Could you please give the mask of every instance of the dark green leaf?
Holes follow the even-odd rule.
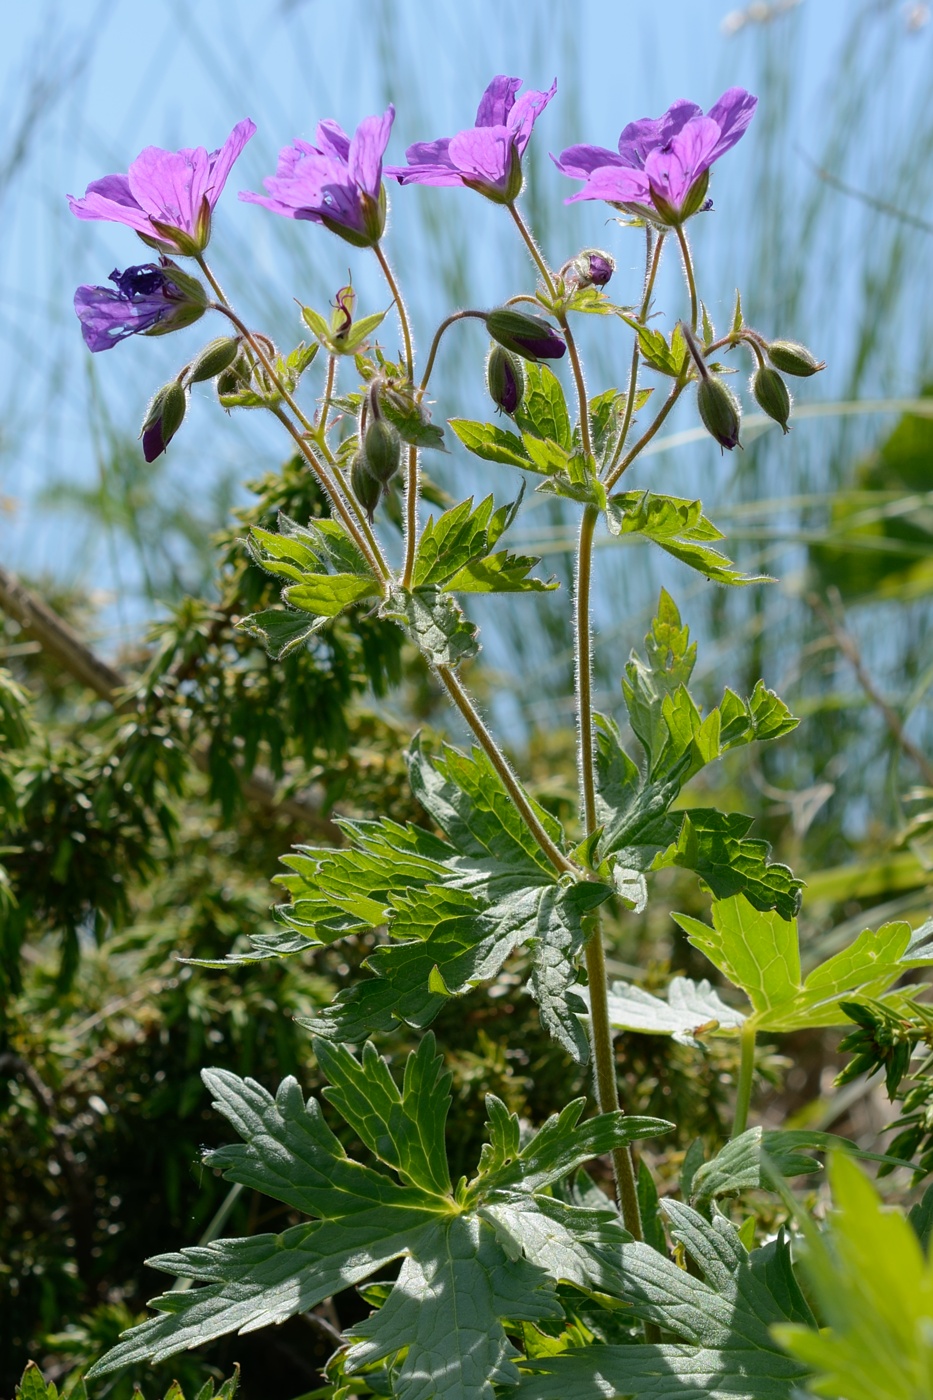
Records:
[[[268,609],[242,619],[237,625],[238,629],[260,640],[270,656],[276,659],[283,659],[301,646],[323,625],[323,619],[317,619],[309,624],[307,614],[289,609]]]
[[[432,665],[455,667],[464,659],[475,656],[479,650],[476,626],[468,620],[452,595],[436,587],[426,587],[410,592],[397,585],[390,589],[380,609],[380,615],[397,622]]]
[[[744,839],[753,819],[740,814],[727,814],[714,809],[691,809],[684,814],[682,827],[677,841],[656,857],[652,869],[678,866],[695,871],[720,901],[740,893],[758,910],[775,910],[785,919],[793,919],[798,911],[803,881],[795,877],[786,865],[769,861],[770,845],[761,839]]]
[[[396,429],[404,442],[418,447],[446,452],[442,427],[432,423],[430,413],[422,403],[416,402],[412,394],[396,388],[385,388],[379,397],[380,407],[385,417]]]
[[[515,1393],[517,1400],[601,1400],[611,1397],[649,1397],[654,1400],[788,1400],[807,1375],[806,1368],[787,1357],[770,1336],[773,1324],[792,1322],[813,1328],[814,1323],[792,1272],[788,1245],[782,1233],[774,1242],[747,1254],[733,1226],[721,1216],[710,1222],[680,1203],[664,1202],[673,1235],[689,1252],[703,1277],[688,1273],[648,1244],[632,1243],[621,1246],[625,1283],[624,1296],[638,1316],[681,1339],[680,1344],[593,1345],[561,1355],[525,1361],[526,1374]]]

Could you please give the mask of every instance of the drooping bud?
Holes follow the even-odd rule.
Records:
[[[240,348],[239,338],[233,337],[220,337],[208,343],[190,363],[186,377],[189,384],[204,382],[215,378],[232,365],[238,356]]]
[[[711,374],[698,380],[697,405],[702,423],[723,449],[732,450],[739,444],[741,409],[738,399],[721,379]]]
[[[172,380],[161,388],[150,400],[140,433],[145,460],[150,463],[163,453],[183,422],[187,405],[187,395],[178,380]]]
[[[799,377],[808,377],[825,368],[825,362],[818,362],[808,348],[799,343],[787,340],[776,340],[767,345],[767,354],[775,368],[787,374]]]
[[[366,429],[363,439],[362,453],[367,469],[379,485],[386,486],[399,469],[401,452],[401,442],[398,432],[383,418],[372,417]]]
[[[752,379],[751,386],[754,397],[763,411],[781,426],[785,435],[789,430],[788,422],[791,406],[790,394],[782,377],[775,369],[762,365],[756,371]]]
[[[615,261],[609,254],[597,249],[585,249],[571,262],[571,274],[576,285],[582,289],[593,286],[601,287],[607,284],[615,270]]]
[[[514,414],[523,397],[525,381],[521,360],[498,345],[494,345],[491,349],[487,360],[486,371],[487,384],[491,398],[497,407],[510,415]]]
[[[375,509],[378,504],[382,489],[380,482],[373,475],[363,454],[359,452],[352,459],[350,471],[351,486],[356,499],[366,512],[369,522],[373,523]]]
[[[489,312],[484,319],[490,337],[505,349],[530,360],[562,358],[566,350],[565,343],[549,323],[540,317],[529,315],[504,307]]]

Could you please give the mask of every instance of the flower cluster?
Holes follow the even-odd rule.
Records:
[[[365,117],[351,137],[334,120],[318,123],[315,144],[298,138],[280,151],[276,173],[263,181],[265,192],[241,191],[239,198],[288,218],[319,223],[356,247],[379,249],[388,214],[383,174],[400,183],[466,187],[509,209],[523,229],[515,204],[523,186],[522,162],[536,122],[556,93],[556,80],[547,91],[521,90],[522,79],[498,74],[483,92],[473,126],[454,135],[408,146],[405,166],[382,167],[396,112],[391,104],[383,114]],[[79,286],[74,304],[88,349],[100,353],[133,333],[160,334],[188,325],[210,307],[230,313],[227,306],[209,302],[203,288],[165,255],[194,257],[216,287],[202,259],[210,238],[213,213],[233,166],[257,128],[248,117],[237,123],[220,149],[188,148],[173,152],[149,146],[132,162],[127,173],[110,175],[90,183],[83,198],[68,197],[77,218],[122,223],[162,254],[161,261],[112,272],[113,287]],[[741,138],[753,116],[757,100],[742,88],[731,88],[704,114],[696,104],[678,100],[658,119],[643,118],[623,128],[616,151],[589,145],[572,146],[554,160],[560,172],[585,181],[584,188],[565,202],[600,199],[658,225],[676,226],[703,207],[711,166]],[[495,402],[507,412],[514,412],[523,393],[519,358],[560,358],[566,342],[547,321],[505,307],[484,315],[488,331],[503,353],[491,356],[488,380]],[[579,290],[603,288],[614,272],[614,259],[597,249],[586,249],[563,266],[560,284]],[[345,323],[353,313],[338,299]],[[163,451],[169,435],[159,439]]]

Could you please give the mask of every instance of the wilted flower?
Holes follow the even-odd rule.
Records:
[[[259,204],[285,217],[321,223],[356,247],[371,247],[378,243],[384,230],[386,213],[385,194],[382,184],[382,161],[396,111],[391,104],[383,116],[365,117],[351,139],[334,121],[321,121],[316,130],[317,147],[298,138],[280,151],[276,175],[263,180],[267,195],[241,191],[240,200]]]
[[[512,203],[520,193],[523,181],[521,159],[530,138],[535,121],[556,93],[556,80],[547,92],[529,90],[516,100],[515,94],[521,86],[522,79],[499,75],[487,87],[478,107],[475,126],[452,137],[412,145],[406,150],[407,167],[390,167],[386,173],[404,184],[418,183],[442,186],[461,185],[474,189],[497,203]]]
[[[150,264],[131,267],[122,272],[115,270],[109,275],[117,290],[102,286],[81,285],[75,293],[74,304],[88,348],[93,352],[106,350],[130,335],[141,333],[163,333],[192,323],[201,316],[206,308],[206,297],[198,296],[199,284],[168,262],[161,266]]]
[[[191,256],[203,251],[209,240],[212,213],[235,161],[257,128],[249,118],[236,125],[222,148],[209,154],[204,147],[188,148],[172,152],[148,146],[130,166],[127,174],[114,174],[90,183],[83,199],[68,197],[72,212],[81,219],[111,221],[132,227],[149,245],[165,251]]]
[[[742,88],[729,88],[705,116],[696,104],[683,100],[676,101],[659,119],[641,119],[626,126],[619,137],[618,152],[584,144],[566,149],[555,162],[564,175],[586,180],[585,188],[565,202],[598,199],[613,203],[638,216],[666,224],[679,223],[699,209],[705,197],[709,168],[741,138],[754,113],[758,100]]]

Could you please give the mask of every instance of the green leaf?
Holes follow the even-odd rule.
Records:
[[[561,383],[547,366],[528,361],[523,364],[525,376],[525,389],[521,403],[513,416],[517,426],[522,433],[553,441],[569,453],[572,446],[571,422]]]
[[[794,1389],[806,1379],[807,1368],[784,1355],[771,1337],[772,1325],[791,1322],[812,1328],[812,1318],[792,1272],[789,1247],[782,1233],[771,1243],[748,1254],[733,1226],[720,1215],[711,1223],[687,1206],[668,1200],[663,1205],[674,1237],[690,1254],[702,1278],[681,1268],[648,1244],[630,1243],[621,1247],[625,1286],[623,1295],[637,1316],[680,1339],[679,1344],[592,1345],[557,1356],[525,1360],[526,1373],[515,1392],[516,1400],[601,1400],[611,1397],[647,1397],[658,1400],[791,1400]]]
[[[800,883],[785,866],[767,863],[767,843],[744,839],[750,820],[737,814],[723,815],[701,809],[671,811],[684,783],[727,750],[784,734],[797,723],[782,702],[759,682],[748,702],[726,689],[721,704],[704,717],[687,690],[697,651],[673,601],[662,589],[656,617],[645,640],[646,660],[632,653],[622,685],[630,724],[646,755],[644,775],[623,748],[618,725],[603,716],[596,716],[597,818],[602,830],[597,854],[600,861],[614,855],[620,867],[641,871],[679,865],[695,870],[719,897],[744,891],[757,907],[777,908],[790,917],[795,911]]]
[[[58,1394],[57,1387],[51,1382],[47,1385],[38,1366],[30,1360],[27,1364],[20,1381],[15,1390],[15,1400],[58,1400]]]
[[[521,493],[517,501],[494,512],[492,496],[487,497],[474,511],[472,498],[444,513],[437,521],[430,517],[419,541],[413,580],[416,589],[431,585],[443,586],[447,591],[486,592],[540,591],[558,586],[556,581],[550,582],[525,577],[538,562],[538,558],[510,555],[507,551],[491,554],[494,544],[515,517],[521,501]]]
[[[237,625],[237,629],[257,638],[261,641],[269,655],[275,659],[282,659],[301,647],[324,624],[324,619],[317,619],[309,624],[306,614],[294,610],[274,608],[262,611],[242,619]]]
[[[287,588],[283,592],[283,597],[289,605],[319,617],[331,618],[337,616],[348,607],[367,598],[380,596],[379,586],[373,578],[351,574],[328,574],[318,576]]]
[[[331,520],[318,520],[303,528],[281,514],[277,532],[254,527],[248,541],[251,556],[266,572],[290,581],[282,595],[289,605],[321,619],[336,617],[348,607],[367,598],[379,596],[381,590],[358,549],[339,524]],[[272,644],[283,648],[280,655],[300,644],[309,633],[301,634],[288,623],[275,620],[275,609],[244,620],[244,629],[256,635],[270,637]]]
[[[483,459],[528,470],[531,464],[521,438],[509,431],[492,424],[462,419],[450,419],[450,427],[468,450]]]
[[[741,893],[755,909],[763,911],[774,909],[785,919],[793,919],[798,912],[803,881],[794,876],[787,865],[768,861],[771,845],[760,839],[744,839],[753,819],[741,814],[722,813],[715,809],[690,809],[685,814],[677,841],[656,857],[652,870],[678,866],[695,871],[720,901]]]
[[[632,317],[623,314],[622,319],[637,333],[640,355],[650,367],[671,377],[678,378],[683,370],[686,356],[686,347],[677,327],[672,334],[670,344],[662,333],[642,324]]]
[[[669,1035],[678,1043],[695,1046],[698,1036],[712,1034],[730,1034],[738,1030],[745,1020],[745,1016],[722,1001],[707,979],[698,982],[682,977],[674,977],[668,987],[666,1001],[624,981],[612,982],[609,998],[609,1014],[612,1028],[640,1033]]]
[[[933,1368],[933,1263],[924,1253],[907,1218],[883,1203],[858,1168],[841,1154],[831,1163],[830,1176],[835,1206],[823,1235],[810,1227],[802,1268],[827,1323],[819,1332],[786,1323],[773,1328],[775,1337],[790,1353],[817,1373],[812,1385],[816,1393],[856,1400],[903,1400],[928,1396]]]
[[[430,413],[422,403],[416,400],[412,392],[396,387],[385,387],[379,397],[380,408],[384,415],[397,430],[403,442],[422,448],[446,452],[442,427],[432,423]]]
[[[911,967],[920,964],[909,955],[910,926],[902,921],[886,924],[876,932],[865,930],[852,944],[817,967],[802,982],[796,919],[784,920],[778,913],[756,910],[741,894],[732,898],[715,901],[712,908],[713,928],[686,914],[672,915],[694,946],[700,949],[736,987],[743,989],[753,1007],[749,1021],[759,1030],[785,1032],[810,1027],[845,1025],[848,1020],[839,1003],[879,997]]]
[[[767,575],[748,576],[736,569],[725,555],[711,546],[710,541],[722,539],[722,534],[703,513],[702,501],[654,494],[647,490],[618,493],[610,498],[607,505],[607,521],[611,534],[618,536],[634,534],[651,540],[671,555],[711,580],[728,585],[741,585],[772,581]]]
[[[366,961],[374,978],[359,980],[309,1025],[328,1039],[357,1043],[370,1033],[392,1031],[401,1021],[420,1027],[428,1025],[450,995],[459,995],[496,973],[513,949],[526,943],[531,959],[530,992],[538,1001],[543,1022],[573,1054],[586,1057],[586,1043],[577,1018],[586,1009],[574,990],[585,916],[612,894],[612,887],[597,880],[560,880],[520,817],[487,758],[477,750],[469,756],[449,747],[429,761],[415,743],[409,756],[412,792],[447,839],[387,823],[343,823],[353,849],[339,852],[305,852],[284,881],[295,901],[279,915],[307,938],[306,946],[386,925],[390,937]],[[561,826],[534,803],[538,818],[558,847],[565,845]]]
[[[395,584],[388,592],[380,609],[380,616],[396,621],[431,664],[455,667],[463,660],[477,655],[479,650],[476,626],[468,620],[451,594],[433,586],[411,592]]]
[[[392,1393],[400,1400],[493,1398],[492,1385],[517,1382],[516,1352],[507,1338],[505,1323],[560,1318],[557,1282],[604,1288],[620,1283],[619,1248],[626,1237],[611,1206],[601,1211],[553,1200],[540,1193],[595,1154],[668,1129],[662,1121],[608,1114],[580,1124],[581,1100],[551,1119],[519,1150],[518,1123],[499,1101],[490,1101],[491,1137],[473,1182],[452,1196],[444,1146],[450,1082],[429,1034],[407,1061],[401,1087],[371,1045],[358,1060],[344,1047],[315,1041],[315,1053],[332,1082],[325,1094],[375,1160],[373,1167],[348,1158],[313,1097],[306,1102],[295,1079],[285,1079],[274,1099],[262,1086],[224,1070],[205,1071],[217,1107],[235,1127],[243,1142],[209,1152],[205,1160],[233,1181],[262,1192],[312,1219],[276,1235],[218,1241],[152,1260],[154,1266],[192,1281],[195,1287],[168,1293],[154,1302],[161,1315],[132,1329],[90,1372],[98,1376],[139,1361],[160,1360],[233,1331],[253,1330],[305,1311],[330,1294],[363,1281],[398,1257],[404,1259],[396,1281],[367,1292],[377,1311],[351,1331],[344,1369],[352,1374],[380,1359],[392,1357],[396,1370]]]
[[[698,1168],[692,1180],[690,1200],[697,1209],[706,1210],[713,1200],[749,1189],[768,1188],[773,1182],[775,1173],[787,1178],[821,1170],[822,1162],[811,1154],[818,1152],[842,1151],[867,1160],[901,1166],[900,1161],[887,1155],[865,1152],[847,1139],[829,1133],[812,1130],[765,1130],[757,1126],[732,1139],[715,1157]]]

